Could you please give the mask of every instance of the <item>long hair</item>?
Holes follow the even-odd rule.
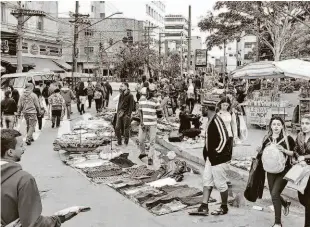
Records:
[[[286,127],[284,120],[279,116],[273,116],[270,121],[268,127],[268,132],[266,136],[264,137],[263,144],[265,141],[266,140],[272,136],[273,132],[271,128],[272,123],[275,119],[276,120],[280,121],[283,127],[280,133],[279,138],[279,139],[283,139],[284,138],[286,143],[287,149],[290,150],[289,143],[288,143]]]

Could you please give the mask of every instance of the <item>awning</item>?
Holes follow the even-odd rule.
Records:
[[[61,60],[53,60],[53,62],[54,62],[59,66],[62,68],[63,68],[68,71],[68,70],[72,70],[72,66],[66,63],[65,61]]]
[[[95,69],[99,68],[99,67],[92,63],[84,63],[83,65],[83,69]]]
[[[17,67],[17,57],[15,56],[1,56],[1,62],[8,64],[9,64],[14,67]],[[25,57],[22,58],[22,63],[23,67],[33,67],[35,66],[34,61],[33,61],[30,59],[25,59]]]
[[[273,63],[276,65],[274,66],[276,66],[282,70],[286,76],[295,78],[299,78],[303,79],[308,80],[310,79],[310,62],[298,59],[291,59],[289,60],[285,60]]]
[[[32,70],[30,71],[35,72],[49,71],[54,72],[64,72],[65,70],[61,68],[55,63],[54,64],[53,59],[37,58],[27,57],[23,57],[23,60],[27,61],[31,61],[35,63],[35,68]]]

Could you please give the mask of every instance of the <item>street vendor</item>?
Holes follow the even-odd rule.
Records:
[[[185,136],[187,136],[191,138],[194,138],[200,134],[201,132],[199,128],[200,126],[200,116],[191,114],[190,111],[189,106],[185,105],[184,104],[181,108],[181,111],[179,115],[180,122],[179,133],[181,133]],[[194,127],[193,129],[192,127],[192,123]]]

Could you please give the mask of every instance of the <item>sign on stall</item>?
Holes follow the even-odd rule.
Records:
[[[248,114],[247,112],[248,118],[248,123],[256,125],[262,125],[260,126],[267,125],[268,125],[269,121],[271,117],[271,108],[269,107],[251,106],[248,106],[247,111],[248,109]]]

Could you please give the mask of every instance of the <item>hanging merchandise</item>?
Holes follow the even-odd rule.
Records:
[[[248,130],[245,122],[244,117],[239,115],[240,131],[240,138],[238,138],[242,141],[245,141],[247,139],[248,135]]]

